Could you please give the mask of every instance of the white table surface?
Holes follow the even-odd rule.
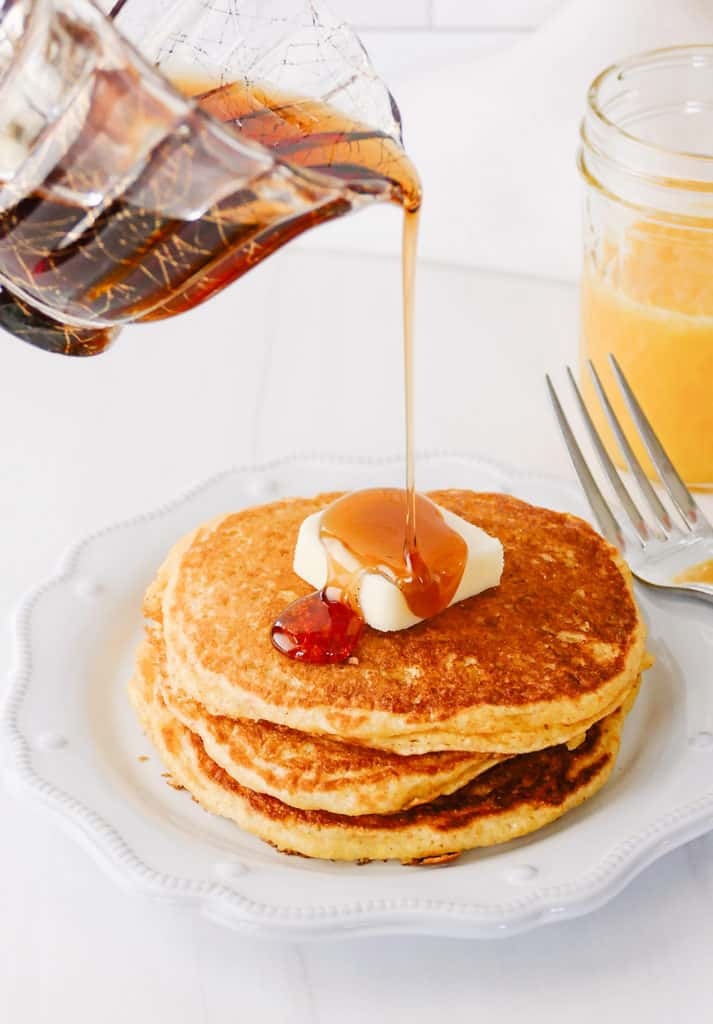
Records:
[[[548,1022],[644,1021],[648,1024],[713,1020],[713,837],[700,839],[652,866],[609,905],[585,918],[488,944],[398,937],[300,946],[246,940],[205,920],[122,891],[54,823],[0,791],[0,1020],[20,1024],[49,1022],[145,1024],[245,1020],[272,1022],[452,1021]],[[294,451],[400,452],[402,443],[398,266],[392,258],[368,258],[296,247],[279,254],[213,302],[176,321],[127,331],[108,355],[76,362],[42,353],[0,336],[0,616],[0,681],[11,668],[9,616],[21,593],[48,572],[67,544],[89,530],[158,503],[228,464],[267,459]],[[528,469],[569,476],[569,467],[546,404],[542,374],[576,358],[577,295],[572,286],[438,266],[423,266],[418,289],[417,431],[419,447],[469,450]]]

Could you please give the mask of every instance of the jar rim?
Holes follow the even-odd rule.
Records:
[[[655,71],[682,65],[697,69],[708,67],[713,75],[713,44],[689,44],[644,51],[611,64],[598,74],[590,85],[587,94],[587,111],[585,121],[591,117],[601,130],[624,139],[641,150],[691,161],[706,163],[713,167],[713,147],[710,153],[695,152],[653,142],[624,127],[607,114],[602,97],[604,91],[613,81],[621,81],[633,73]]]
[[[653,50],[634,55],[605,68],[590,85],[580,131],[579,168],[586,182],[619,202],[655,215],[710,221],[713,217],[713,145],[697,152],[699,138],[713,137],[710,127],[713,116],[713,44],[695,44]]]

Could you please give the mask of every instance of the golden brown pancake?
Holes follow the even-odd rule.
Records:
[[[310,589],[292,571],[293,548],[302,519],[332,501],[336,495],[282,501],[228,515],[199,528],[175,548],[146,599],[147,617],[163,620],[168,684],[183,699],[194,700],[214,716],[268,720],[307,733],[337,736],[356,743],[409,754],[447,749],[510,752],[538,749],[575,738],[625,700],[644,663],[645,629],[633,598],[630,573],[617,552],[582,519],[529,505],[511,496],[452,490],[431,493],[432,499],[502,540],[506,566],[499,586],[460,603],[410,629],[385,635],[366,628],[357,651],[358,663],[320,666],[290,661],[272,648],[269,629],[281,610]]]
[[[171,714],[151,677],[139,671],[130,685],[131,698],[139,716],[171,774],[173,783],[186,788],[205,809],[230,819],[285,852],[339,860],[398,859],[404,862],[439,862],[468,849],[500,843],[528,833],[552,821],[596,792],[608,778],[616,757],[626,708],[621,709],[589,728],[583,743],[571,752],[565,744],[506,760],[451,794],[397,813],[350,816],[294,808],[267,794],[255,792],[239,784],[209,757],[201,740]]]
[[[485,755],[450,751],[404,757],[391,753],[345,743],[330,737],[312,736],[270,722],[232,719],[209,715],[202,706],[164,686],[160,634],[153,629],[137,653],[137,673],[150,684],[158,687],[170,713],[201,739],[208,755],[234,779],[247,788],[272,795],[293,806],[308,809],[323,809],[342,814],[385,813],[402,809],[453,791],[503,759],[502,755]]]

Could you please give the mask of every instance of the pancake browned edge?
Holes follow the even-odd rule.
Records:
[[[164,675],[165,665],[159,628],[149,628],[136,656],[136,673],[156,683],[169,710],[184,726],[200,737],[209,756],[236,781],[247,788],[274,796],[295,807],[326,810],[341,814],[385,813],[400,810],[453,791],[502,760],[504,756],[451,751],[405,756],[342,742],[331,737],[314,736],[264,721],[238,720],[209,715],[203,707],[166,687]]]
[[[146,598],[147,618],[161,618],[166,648],[168,685],[218,716],[272,721],[306,733],[326,735],[407,755],[449,749],[518,754],[576,738],[598,719],[616,710],[645,665],[645,628],[633,597],[631,574],[618,553],[582,519],[529,505],[508,495],[452,490],[430,494],[439,504],[501,539],[505,550],[505,569],[499,586],[461,602],[411,629],[385,634],[366,628],[353,665],[306,665],[278,655],[270,641],[271,624],[288,603],[310,590],[291,570],[294,545],[302,519],[331,502],[335,495],[290,499],[234,513],[199,528],[174,549]]]
[[[563,745],[505,760],[454,793],[404,811],[387,815],[344,816],[323,811],[296,809],[265,793],[256,793],[237,783],[207,755],[201,739],[180,723],[167,708],[153,679],[138,672],[130,684],[131,698],[144,728],[160,752],[174,783],[184,787],[207,810],[230,819],[282,851],[326,859],[356,861],[396,858],[404,863],[437,863],[453,859],[464,850],[501,843],[541,828],[593,795],[609,778],[618,751],[622,725],[633,695],[625,706],[590,728],[583,742],[573,752]]]

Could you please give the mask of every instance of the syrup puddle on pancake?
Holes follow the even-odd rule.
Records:
[[[468,545],[459,532],[448,525],[437,505],[422,495],[415,495],[415,521],[418,527],[418,542],[409,547],[405,531],[409,498],[408,493],[393,487],[352,492],[334,501],[320,517],[319,536],[327,561],[327,581],[322,588],[293,602],[278,618],[272,627],[272,639],[276,648],[293,659],[321,664],[346,660],[352,655],[362,632],[365,617],[360,595],[361,585],[367,573],[379,574],[398,588],[415,620],[430,618],[449,606],[458,589],[468,557]]]

